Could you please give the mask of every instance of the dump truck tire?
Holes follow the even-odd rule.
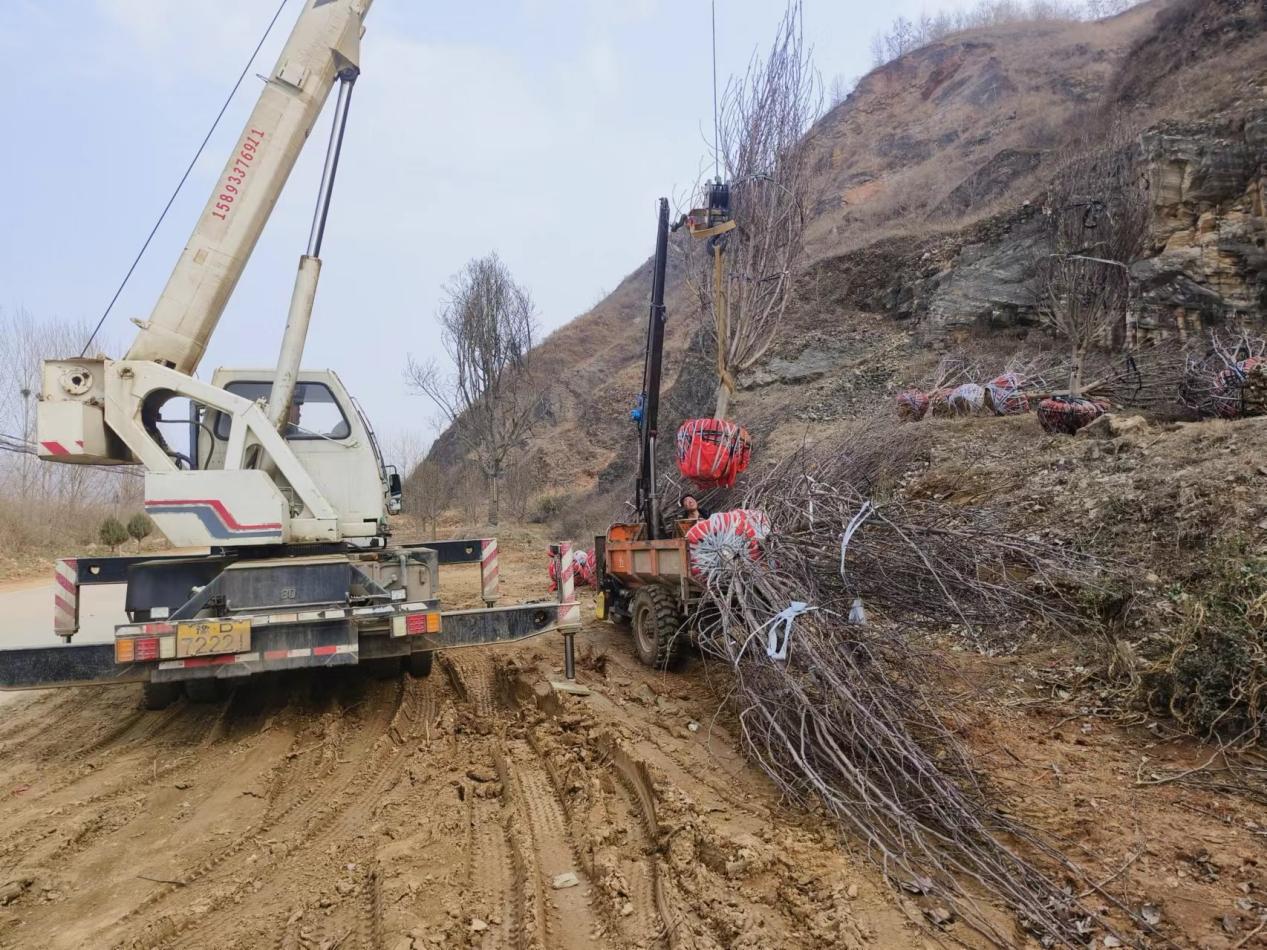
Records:
[[[656,669],[665,669],[671,664],[678,654],[681,643],[681,618],[676,599],[668,589],[653,585],[640,588],[634,595],[631,602],[631,622],[635,652],[642,663]]]
[[[188,680],[184,682],[184,691],[187,698],[191,703],[204,704],[220,702],[224,697],[226,692],[223,682],[217,679],[204,679]]]
[[[432,651],[410,653],[404,660],[405,669],[413,678],[424,678],[430,675],[432,670],[434,654]]]
[[[178,699],[181,693],[181,684],[170,682],[144,682],[143,686],[142,705],[146,710],[155,711],[165,709]]]

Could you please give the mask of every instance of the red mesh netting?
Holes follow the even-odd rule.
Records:
[[[1017,373],[1004,373],[990,381],[985,387],[986,403],[997,415],[1016,415],[1028,413],[1030,407],[1028,397],[1023,390],[1025,379]]]
[[[739,474],[748,467],[751,453],[750,437],[746,430],[735,424],[721,419],[696,419],[686,421],[678,431],[676,439],[676,461],[680,473],[700,488],[731,487]]]
[[[596,564],[594,547],[586,550],[574,549],[572,554],[575,567],[574,578],[574,587],[594,587],[596,580]],[[556,574],[556,562],[554,557],[547,548],[548,575],[550,580],[549,591],[555,591],[558,587],[558,580]]]
[[[769,534],[769,520],[763,511],[752,509],[738,509],[719,513],[695,524],[686,535],[689,551],[691,572],[698,576],[710,576],[740,561],[756,561],[760,556],[760,544]]]
[[[1236,418],[1244,414],[1243,390],[1247,381],[1256,369],[1261,373],[1261,367],[1267,366],[1267,359],[1260,357],[1250,357],[1222,371],[1217,378],[1214,407],[1219,416],[1226,418]]]
[[[1102,401],[1094,401],[1078,397],[1051,397],[1040,401],[1037,410],[1037,416],[1043,431],[1052,434],[1073,434],[1103,414],[1108,408],[1108,404]]]
[[[903,421],[920,421],[928,411],[930,400],[927,394],[918,390],[907,390],[897,395],[896,400],[899,419]]]
[[[930,403],[929,408],[929,414],[933,416],[949,416],[954,414],[949,400],[954,388],[949,386],[935,390],[929,394]]]

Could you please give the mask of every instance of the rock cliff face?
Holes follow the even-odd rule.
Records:
[[[1206,120],[1162,124],[1144,131],[1135,142],[1139,174],[1147,183],[1152,219],[1150,244],[1147,253],[1131,267],[1137,294],[1127,325],[1133,339],[1201,333],[1230,323],[1263,325],[1267,308],[1267,101],[1241,104]],[[876,309],[910,323],[925,342],[951,342],[969,334],[1035,326],[1040,323],[1033,277],[1037,260],[1045,253],[1038,195],[1033,200],[949,236],[907,244],[905,252],[875,263],[887,273],[887,282],[877,290],[856,279],[846,294],[862,309]],[[875,250],[870,248],[819,265],[847,270]]]
[[[1141,331],[1188,333],[1230,321],[1261,321],[1267,308],[1267,219],[1264,215],[1264,200],[1267,195],[1267,103],[1259,103],[1203,122],[1169,125],[1144,133],[1141,142],[1154,210],[1155,253],[1134,265],[1133,273],[1140,283],[1138,326]]]

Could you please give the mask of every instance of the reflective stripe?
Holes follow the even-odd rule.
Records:
[[[265,662],[317,656],[321,657],[339,654],[355,654],[359,652],[358,644],[338,644],[321,647],[266,651],[262,654],[257,652],[208,657],[199,657],[160,662],[158,668],[164,670],[185,669],[238,663],[259,662],[262,658]]]
[[[75,634],[79,628],[79,589],[77,559],[59,559],[55,564],[54,615],[54,632],[61,634]]]
[[[486,539],[481,542],[481,598],[490,604],[498,598],[499,590],[499,560],[498,547],[496,539]]]
[[[561,563],[560,572],[559,597],[560,603],[558,616],[560,625],[580,625],[581,621],[580,608],[575,591],[575,564],[571,542],[562,542],[557,545]]]

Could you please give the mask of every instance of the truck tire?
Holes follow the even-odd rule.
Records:
[[[681,617],[676,599],[670,591],[660,586],[649,585],[639,589],[634,595],[630,604],[633,641],[636,654],[642,663],[655,669],[666,669],[676,658],[682,641],[681,628]]]
[[[165,709],[178,699],[181,693],[181,684],[172,682],[147,682],[143,682],[142,704],[145,710],[155,711]]]
[[[404,660],[405,669],[413,678],[425,678],[431,674],[434,655],[433,651],[411,653]]]
[[[183,685],[186,697],[191,703],[206,704],[219,702],[224,698],[226,691],[222,681],[214,678],[186,680]]]

